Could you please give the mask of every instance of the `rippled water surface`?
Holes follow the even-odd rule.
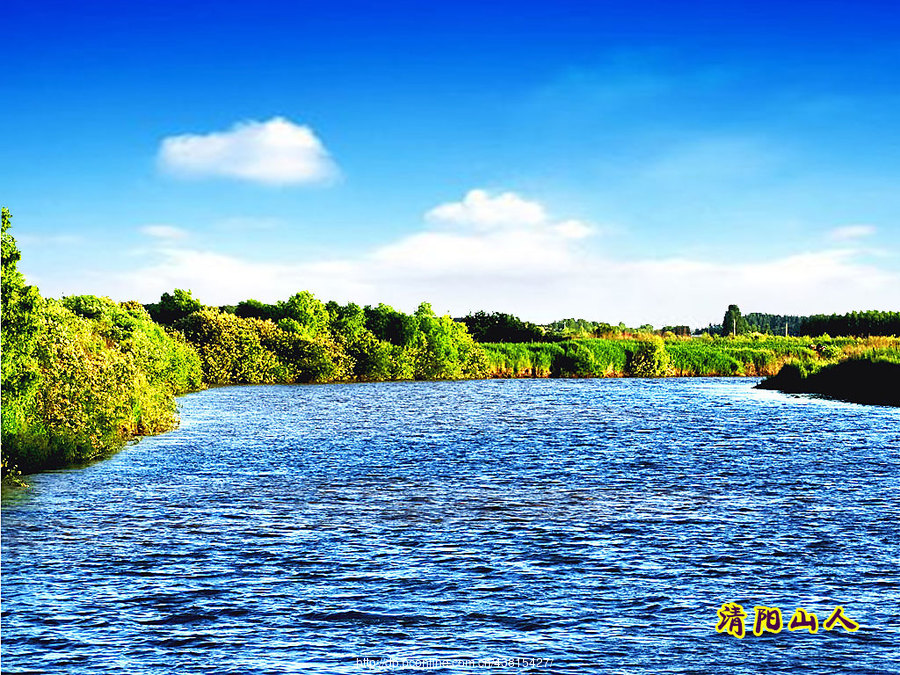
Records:
[[[565,673],[900,672],[900,507],[900,411],[757,391],[750,380],[663,380],[495,381],[221,388],[183,397],[181,429],[142,441],[91,467],[33,476],[31,490],[6,492],[2,509],[2,666],[4,672],[103,673],[358,673],[387,658],[414,659],[545,659],[491,670]],[[751,633],[754,605],[781,607],[785,624],[798,606],[826,618],[837,605],[862,626],[858,631],[783,632],[756,637]],[[716,611],[725,602],[740,602],[749,615],[744,640],[715,632]],[[454,661],[429,672],[491,672]]]

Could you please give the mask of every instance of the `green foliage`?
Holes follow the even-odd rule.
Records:
[[[669,372],[671,360],[662,339],[656,336],[652,336],[639,340],[634,349],[630,352],[626,369],[629,374],[635,377],[665,377]]]
[[[153,320],[167,326],[171,326],[188,315],[203,309],[203,305],[197,300],[193,298],[191,292],[180,289],[175,289],[172,294],[163,293],[159,303],[153,303],[145,306]]]
[[[254,299],[249,299],[239,302],[231,313],[243,318],[254,318],[273,321],[277,323],[281,319],[286,317],[277,305],[267,304]]]
[[[344,306],[333,303],[325,305],[308,292],[303,292],[276,306],[247,301],[238,304],[235,315],[208,308],[179,320],[175,326],[196,349],[203,364],[204,381],[214,384],[289,382],[328,382],[352,379],[365,380],[405,379],[451,379],[482,376],[487,368],[484,353],[467,332],[466,327],[446,316],[437,317],[426,302],[412,316],[399,312],[385,305],[362,308],[352,303]],[[276,317],[277,322],[242,316],[251,313]]]
[[[180,319],[174,325],[196,349],[202,365],[204,382],[215,385],[269,383],[278,381],[282,371],[278,360],[273,353],[262,346],[256,319],[243,319],[235,315],[220,312],[213,308],[205,308]]]
[[[563,344],[563,351],[553,363],[551,368],[558,376],[569,377],[589,377],[595,375],[598,369],[598,363],[591,349],[583,343],[574,341]]]
[[[480,311],[458,320],[466,325],[471,336],[478,342],[523,342],[542,341],[545,336],[544,331],[534,324],[523,321],[514,315],[496,312],[490,314]]]
[[[827,335],[844,336],[900,336],[900,312],[864,311],[866,312],[853,312],[842,315],[816,315],[804,318],[800,327],[800,332],[805,335],[816,336]]]
[[[723,335],[742,335],[750,332],[750,327],[746,319],[741,316],[741,312],[737,305],[731,304],[728,308],[723,319],[721,333]]]
[[[489,377],[537,377],[582,376],[590,370],[592,376],[613,376],[630,375],[655,377],[665,375],[700,376],[772,375],[787,361],[795,361],[811,367],[850,357],[877,354],[890,359],[891,350],[900,350],[900,340],[893,338],[818,338],[813,342],[808,338],[768,336],[753,334],[735,338],[710,336],[687,339],[675,337],[665,340],[649,335],[636,339],[591,339],[558,343],[490,343],[482,345],[487,353]],[[593,357],[593,364],[584,356],[575,357],[584,352],[570,345],[576,344],[589,350]]]
[[[2,354],[2,417],[4,436],[7,430],[15,431],[25,425],[24,412],[40,381],[39,365],[34,354],[40,330],[40,317],[43,302],[37,289],[27,285],[17,266],[20,256],[15,240],[8,232],[11,222],[11,215],[5,206],[0,212],[0,221],[2,225],[2,288],[0,294],[2,305],[2,321],[0,325],[0,350]]]
[[[260,345],[276,359],[278,366],[275,372],[276,381],[285,383],[298,382],[304,383],[337,381],[347,379],[351,376],[353,363],[352,359],[341,346],[327,334],[312,339],[308,338],[304,330],[284,330],[281,325],[295,320],[289,319],[282,319],[277,327],[270,321],[251,320],[247,320],[246,327],[256,332],[260,339]]]
[[[302,291],[294,295],[285,302],[279,304],[282,317],[295,321],[299,326],[298,334],[309,339],[313,339],[327,332],[329,323],[329,314],[324,304],[307,291]]]
[[[8,211],[3,210],[2,367],[2,463],[4,476],[84,462],[114,450],[136,435],[158,432],[175,425],[175,395],[201,387],[200,361],[193,349],[178,335],[168,333],[137,303],[120,303],[93,296],[73,296],[59,301],[42,299],[35,287],[27,286],[17,268],[19,252],[8,230],[10,223]],[[183,293],[172,301],[185,302]]]
[[[336,336],[342,336],[347,340],[354,340],[366,330],[366,315],[364,311],[359,305],[352,303],[342,306],[332,300],[325,305],[329,316],[329,331]]]
[[[358,332],[349,333],[345,348],[353,364],[353,378],[362,381],[379,381],[397,379],[411,379],[413,375],[412,369],[408,357],[404,356],[402,348],[397,347],[377,338],[371,331],[364,329]]]
[[[486,363],[482,351],[469,334],[466,325],[452,320],[449,316],[437,317],[426,302],[421,304],[414,317],[418,320],[416,340],[414,378],[419,379],[453,379],[482,376],[486,370]]]
[[[117,303],[107,298],[100,298],[90,295],[64,297],[60,303],[75,314],[92,321],[92,330],[123,352],[131,355],[138,367],[154,387],[160,387],[176,395],[197,389],[202,386],[202,372],[199,358],[191,346],[186,343],[182,335],[174,331],[169,331],[153,321],[145,308],[138,302]]]
[[[809,367],[805,364],[796,362],[788,363],[774,376],[760,383],[758,388],[773,389],[795,393],[813,393],[861,403],[900,407],[900,388],[896,385],[900,378],[900,348],[890,347],[885,350],[874,350],[869,354],[834,363]]]
[[[482,345],[486,352],[489,375],[495,377],[580,377],[622,375],[625,370],[629,350],[635,343],[631,340],[611,339],[589,339],[585,340],[551,343],[491,343]]]
[[[364,310],[366,328],[372,332],[378,339],[386,341],[393,345],[404,347],[413,344],[416,340],[416,334],[418,330],[418,322],[416,317],[399,312],[384,304],[380,304],[376,307],[366,306]]]
[[[105,298],[81,296],[60,301],[46,300],[42,303],[33,353],[38,371],[38,385],[33,396],[15,398],[9,410],[20,413],[11,425],[9,411],[4,403],[3,446],[4,462],[27,472],[39,469],[85,462],[117,449],[130,438],[171,428],[176,422],[174,395],[200,386],[200,363],[192,349],[177,337],[168,334],[136,303],[119,305]],[[75,313],[70,306],[85,314]]]
[[[782,336],[785,336],[787,327],[787,335],[796,335],[801,334],[801,324],[805,317],[793,315],[779,315],[755,312],[744,315],[744,318],[748,321],[750,331]]]

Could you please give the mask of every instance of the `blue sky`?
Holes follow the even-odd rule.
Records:
[[[749,312],[804,313],[900,308],[900,15],[896,2],[586,2],[320,3],[106,2],[56,3],[11,1],[4,8],[4,59],[0,69],[0,201],[12,210],[26,275],[47,295],[90,293],[150,301],[174,287],[190,288],[204,303],[225,304],[249,297],[273,301],[307,288],[324,299],[388,304],[411,311],[422,299],[455,316],[480,309],[510,311],[537,322],[572,316],[612,322],[703,325],[719,320],[730,302]]]

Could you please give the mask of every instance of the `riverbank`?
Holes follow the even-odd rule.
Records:
[[[649,335],[622,339],[602,338],[553,343],[488,343],[480,345],[485,349],[488,365],[487,378],[602,377],[684,377],[737,376],[760,377],[775,376],[787,363],[796,362],[808,370],[814,370],[823,365],[866,355],[878,355],[889,360],[900,360],[892,355],[900,352],[900,338],[892,337],[855,338],[849,337],[833,338],[783,337],[756,334],[736,337],[661,338]]]
[[[210,386],[249,384],[291,384],[299,382],[281,363],[297,368],[297,361],[279,360],[280,354],[266,351],[264,344],[246,341],[228,349],[209,339],[192,341],[156,325],[139,305],[80,296],[66,299],[67,306],[48,304],[57,314],[56,333],[44,337],[39,362],[40,386],[26,406],[4,408],[4,473],[11,476],[85,464],[114,453],[134,438],[166,431],[177,426],[175,396]],[[846,377],[842,368],[834,376],[824,367],[855,356],[900,354],[900,338],[790,338],[757,335],[733,338],[669,338],[648,335],[621,339],[591,339],[552,343],[471,344],[472,361],[480,367],[426,378],[423,371],[404,373],[389,364],[383,370],[396,375],[377,379],[433,379],[553,378],[771,376],[766,387],[791,392],[822,393],[858,402],[891,405],[891,382],[900,382],[896,374],[857,369]],[[261,355],[280,367],[261,382],[245,365]],[[346,371],[337,377],[317,379],[322,383],[373,381],[372,377],[354,377]],[[212,368],[231,373],[218,381],[209,375]],[[243,371],[220,367],[226,357],[229,363],[243,364]],[[268,322],[247,321],[270,331],[279,330]],[[808,378],[800,374],[822,371],[822,376]],[[429,352],[422,350],[413,357],[419,361]]]
[[[796,364],[787,364],[775,375],[758,384],[757,388],[782,391],[788,393],[807,393],[823,395],[838,399],[857,403],[900,407],[900,363],[884,360],[855,359],[825,366],[814,372],[808,372]]]

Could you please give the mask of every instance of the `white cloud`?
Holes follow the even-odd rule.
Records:
[[[272,185],[306,184],[327,182],[337,176],[337,169],[320,140],[308,126],[298,125],[282,117],[275,117],[265,122],[251,121],[235,124],[230,130],[199,135],[189,134],[167,137],[161,143],[158,160],[161,167],[177,176],[188,177],[225,177]]]
[[[188,234],[186,230],[170,225],[160,224],[158,225],[147,225],[140,228],[140,232],[152,237],[165,240],[176,240],[185,238]]]
[[[419,277],[439,275],[486,274],[494,278],[501,275],[517,277],[549,274],[567,264],[573,254],[571,241],[589,236],[595,230],[584,222],[572,219],[556,222],[551,219],[545,207],[539,202],[527,199],[513,192],[504,192],[494,195],[485,190],[475,189],[468,192],[461,201],[441,204],[425,213],[425,220],[438,228],[416,233],[375,249],[368,257],[373,263],[387,267],[395,274],[399,271]]]
[[[546,224],[548,218],[544,207],[538,202],[526,200],[513,192],[504,192],[492,197],[486,190],[474,189],[468,192],[461,202],[452,202],[439,205],[426,213],[426,220],[433,223],[456,225],[466,225],[484,230],[509,227],[518,227],[537,226]]]
[[[851,225],[836,228],[830,231],[828,235],[830,239],[837,241],[847,241],[867,237],[875,234],[876,230],[875,226],[861,224]]]

